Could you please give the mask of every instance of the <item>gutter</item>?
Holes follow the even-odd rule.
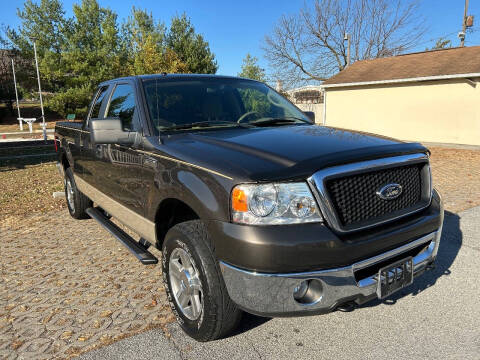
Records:
[[[341,87],[347,87],[358,86],[373,85],[388,84],[403,83],[416,82],[436,80],[457,79],[462,78],[471,78],[480,77],[480,73],[469,73],[465,74],[457,74],[445,75],[429,76],[412,78],[396,79],[386,80],[370,81],[360,82],[344,83],[332,84],[320,85],[322,89]]]

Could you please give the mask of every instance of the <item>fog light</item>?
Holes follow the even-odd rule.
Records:
[[[305,305],[311,305],[315,304],[320,301],[323,295],[323,290],[322,285],[320,281],[315,279],[309,279],[303,281],[294,288],[293,293],[294,300],[299,303]]]
[[[304,281],[302,281],[298,286],[294,288],[293,296],[295,300],[299,300],[304,297],[309,287],[308,280]]]

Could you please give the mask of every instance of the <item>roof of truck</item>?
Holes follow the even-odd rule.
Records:
[[[125,80],[131,80],[138,79],[142,80],[157,79],[217,79],[238,79],[254,81],[256,80],[253,80],[239,77],[223,75],[207,74],[176,74],[161,73],[159,74],[151,74],[139,75],[124,77],[117,78],[109,80],[102,82],[102,84],[107,83],[114,81]]]

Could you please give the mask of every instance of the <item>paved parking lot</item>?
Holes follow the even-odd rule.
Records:
[[[375,301],[349,313],[338,312],[311,317],[264,319],[248,315],[237,334],[229,338],[208,343],[196,343],[185,336],[176,324],[168,324],[166,331],[155,330],[123,340],[110,346],[82,355],[81,360],[158,358],[165,359],[466,359],[478,360],[480,356],[480,285],[478,281],[478,270],[480,266],[480,248],[478,237],[480,230],[480,206],[457,215],[447,215],[436,269],[421,276],[409,287],[383,302]]]

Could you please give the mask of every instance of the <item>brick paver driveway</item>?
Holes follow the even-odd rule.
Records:
[[[440,192],[443,198],[446,210],[453,212],[458,212],[480,205],[480,150],[471,150],[436,147],[429,147],[431,151],[431,161],[433,181],[434,185]]]
[[[52,212],[47,215],[10,219],[0,225],[0,358],[14,359],[19,358],[67,358],[154,327],[165,329],[164,325],[174,320],[167,303],[161,280],[161,266],[143,266],[93,220],[74,221],[65,210]],[[432,166],[435,185],[443,195],[447,210],[455,212],[480,204],[480,151],[432,148]],[[152,250],[159,257],[160,252]]]
[[[1,229],[0,302],[0,358],[14,359],[19,356],[36,359],[57,357],[66,358],[130,335],[161,326],[174,319],[169,308],[161,280],[161,266],[142,266],[126,249],[92,220],[76,221],[70,217],[66,210],[24,220],[13,229]]]

